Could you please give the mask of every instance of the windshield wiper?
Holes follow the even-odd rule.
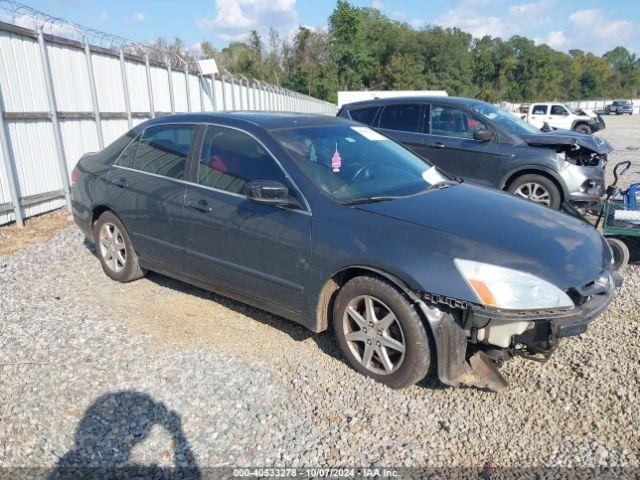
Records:
[[[432,185],[421,191],[409,195],[387,196],[372,196],[359,198],[342,202],[340,203],[347,206],[368,203],[372,203],[404,198],[408,198],[420,195],[430,191],[446,188],[453,185],[456,185],[461,182],[454,180],[446,180],[433,185]]]
[[[341,201],[342,205],[354,205],[368,203],[372,203],[392,200],[400,198],[404,198],[400,196],[370,196],[368,197],[364,197],[346,201],[342,202]]]

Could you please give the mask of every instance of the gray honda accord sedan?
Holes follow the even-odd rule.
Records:
[[[516,355],[534,359],[547,359],[561,338],[580,334],[608,304],[621,278],[613,272],[611,251],[601,236],[591,227],[568,216],[508,194],[457,182],[386,136],[351,120],[300,114],[238,112],[163,116],[140,124],[100,152],[82,156],[72,175],[73,212],[77,225],[93,243],[106,275],[124,283],[142,277],[149,269],[247,303],[302,324],[317,333],[331,328],[346,360],[356,370],[392,387],[404,387],[422,380],[432,368],[443,383],[454,386],[464,384],[499,390],[508,384],[495,367]]]

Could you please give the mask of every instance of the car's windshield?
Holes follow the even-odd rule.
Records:
[[[338,125],[334,126],[304,127],[271,131],[272,136],[279,142],[308,178],[329,196],[340,202],[346,202],[374,197],[414,195],[448,179],[431,165],[397,143],[365,126]]]
[[[490,104],[482,102],[479,102],[472,105],[474,111],[491,120],[497,126],[506,131],[517,135],[540,134],[540,130],[532,125],[524,121],[516,115],[508,112],[500,108]]]

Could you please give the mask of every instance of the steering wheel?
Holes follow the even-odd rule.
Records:
[[[358,169],[353,175],[349,183],[354,183],[358,181],[359,181],[359,177],[363,175],[369,168],[370,167],[374,165],[375,164],[371,162],[367,164],[366,164],[359,168]]]

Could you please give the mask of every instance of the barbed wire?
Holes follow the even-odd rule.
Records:
[[[63,18],[50,15],[31,7],[12,0],[0,0],[0,21],[33,30],[42,29],[46,33],[104,48],[120,51],[125,53],[142,57],[148,57],[159,62],[171,61],[172,65],[182,65],[186,63],[190,66],[193,62],[184,59],[178,54],[167,49],[160,49],[153,46],[132,40],[125,37],[108,33],[84,26]]]

